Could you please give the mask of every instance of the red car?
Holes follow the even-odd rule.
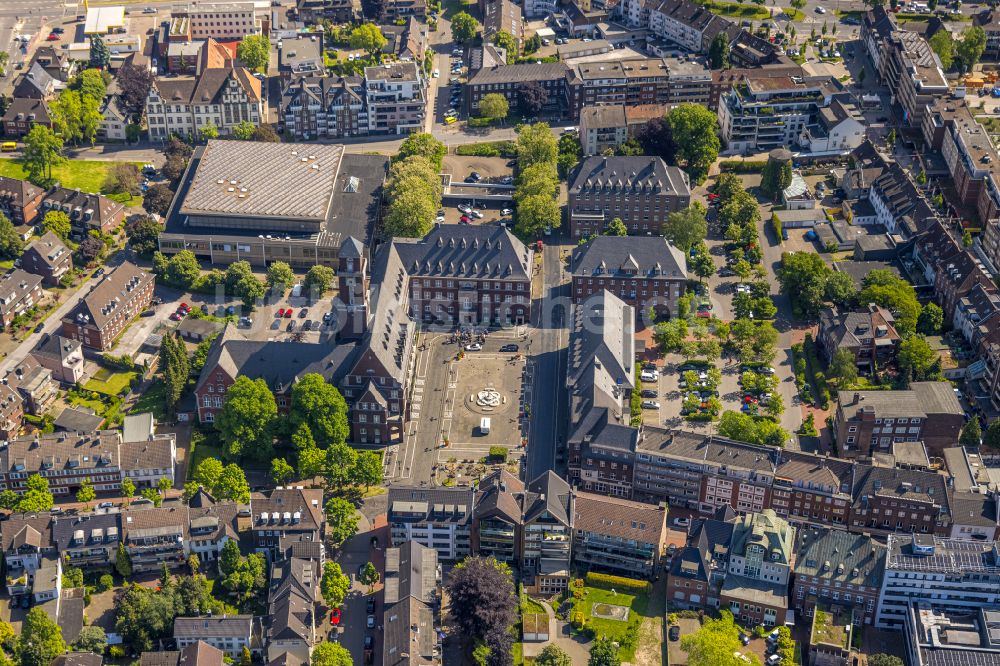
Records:
[[[180,311],[188,312],[192,309],[191,308],[187,303],[181,303],[178,309]]]
[[[293,315],[293,309],[289,308],[284,313],[284,318],[291,318]]]
[[[47,41],[57,41],[60,39],[59,35],[58,35],[54,33],[50,33],[47,38]]]
[[[468,224],[471,222],[471,218],[465,215],[464,215],[460,218],[460,222],[464,224]]]
[[[337,627],[340,623],[341,615],[341,610],[338,608],[334,608],[331,612],[330,620],[332,625]]]
[[[715,193],[708,193],[707,198],[711,201],[713,201],[719,198],[719,195]]]
[[[711,318],[711,314],[709,311],[705,310],[699,310],[696,315],[696,317],[701,318]]]
[[[277,317],[280,318],[284,317],[285,311],[285,310],[286,309],[282,308],[277,311]]]
[[[177,321],[181,320],[183,317],[183,315],[177,312],[175,312],[171,314],[169,318],[172,320]]]

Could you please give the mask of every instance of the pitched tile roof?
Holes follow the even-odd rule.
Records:
[[[665,535],[666,509],[660,506],[613,497],[578,491],[575,495],[573,529],[578,532],[598,534],[616,538],[629,542],[634,541],[659,546]]]
[[[842,529],[824,529],[809,527],[801,527],[796,539],[794,572],[798,576],[822,578],[838,585],[861,585],[876,589],[880,587],[885,563],[886,547],[869,536],[848,532]]]
[[[83,321],[80,315],[89,318],[85,321],[91,322],[99,329],[103,329],[113,316],[123,308],[132,308],[134,296],[141,292],[147,284],[152,283],[155,279],[153,275],[126,261],[113,269],[85,296],[79,302],[63,319],[73,321]]]

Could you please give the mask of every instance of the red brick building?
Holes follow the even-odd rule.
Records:
[[[103,196],[61,187],[57,187],[47,192],[43,200],[40,212],[43,215],[51,210],[61,210],[69,216],[71,224],[71,238],[79,241],[86,237],[91,230],[109,233],[124,223],[125,217],[125,205]]]
[[[117,337],[133,319],[146,309],[152,300],[155,282],[154,276],[127,261],[109,272],[102,281],[92,288],[62,320],[62,337],[81,341],[84,346],[99,351],[107,351],[112,347]]]
[[[39,303],[44,294],[41,284],[41,278],[17,267],[0,277],[0,327],[8,327],[16,317]]]
[[[0,211],[17,227],[36,224],[39,215],[38,210],[45,193],[45,191],[26,180],[22,180],[0,176]]]

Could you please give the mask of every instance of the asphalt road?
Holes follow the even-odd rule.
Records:
[[[532,479],[548,470],[556,468],[556,452],[565,442],[568,434],[566,420],[568,397],[565,387],[569,318],[571,314],[568,308],[570,292],[567,275],[563,269],[562,253],[570,247],[557,245],[558,238],[548,237],[543,252],[543,292],[541,300],[534,305],[533,328],[530,334],[529,361],[532,365],[533,404],[530,422],[530,431],[526,462],[526,479]]]

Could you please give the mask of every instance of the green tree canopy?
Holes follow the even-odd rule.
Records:
[[[709,58],[712,69],[727,69],[730,65],[730,47],[729,36],[721,31],[712,41],[710,45]]]
[[[615,236],[627,236],[629,231],[620,217],[615,217],[608,225],[604,232],[604,235]]]
[[[547,227],[554,228],[559,227],[561,212],[558,204],[553,198],[542,195],[534,195],[523,198],[517,205],[517,214],[516,229],[518,234],[526,237],[538,235]]]
[[[453,16],[451,20],[451,28],[454,39],[459,42],[467,42],[473,40],[478,32],[479,24],[471,15],[464,11],[460,11]]]
[[[744,658],[749,660],[751,666],[760,666],[760,660],[751,652],[744,653],[739,637],[739,631],[729,610],[723,610],[719,619],[706,618],[698,632],[681,637],[681,646],[687,653],[689,666],[747,666]]]
[[[38,185],[46,185],[52,181],[52,167],[62,164],[66,159],[61,155],[64,146],[63,140],[59,137],[47,126],[40,124],[35,124],[23,139],[24,147],[22,154],[22,159],[30,181]]]
[[[15,653],[21,666],[49,666],[54,658],[64,653],[67,647],[62,635],[61,627],[55,621],[51,620],[43,608],[37,606],[29,610],[22,624],[21,633],[16,645]]]
[[[270,41],[265,35],[252,34],[244,37],[237,48],[237,57],[248,67],[253,70],[260,72],[266,72],[269,63],[271,46]]]
[[[90,35],[89,62],[89,67],[93,69],[107,70],[110,64],[111,55],[110,50],[100,35]]]
[[[351,48],[364,50],[373,58],[377,57],[388,42],[377,25],[369,22],[356,27],[351,31],[350,40],[350,44]]]
[[[962,429],[959,440],[959,444],[964,447],[968,447],[972,448],[979,447],[982,439],[982,432],[978,416],[973,416],[965,425]]]
[[[507,117],[509,110],[509,105],[506,97],[498,93],[489,93],[480,100],[479,110],[482,117],[494,120],[500,120]]]
[[[328,535],[335,546],[339,546],[345,542],[357,533],[359,519],[355,508],[351,502],[339,497],[333,497],[325,504],[325,511]]]
[[[311,666],[353,666],[353,660],[349,651],[344,647],[338,643],[330,642],[321,642],[314,649],[311,658]]]
[[[428,133],[418,132],[407,136],[401,144],[395,160],[400,161],[413,156],[418,156],[427,159],[436,171],[440,171],[443,166],[443,159],[447,152],[446,146],[440,141]]]
[[[17,507],[17,511],[23,513],[39,513],[49,511],[54,505],[54,499],[52,494],[49,489],[49,483],[47,479],[37,474],[33,474],[26,480],[26,491],[21,494]]]
[[[277,407],[273,394],[264,379],[252,380],[245,376],[239,376],[228,389],[223,407],[216,419],[215,425],[221,436],[228,455],[235,458],[244,456],[259,460],[269,460],[272,448],[274,427],[277,419]]]
[[[42,225],[46,231],[50,231],[63,240],[68,239],[71,229],[71,222],[69,216],[64,212],[60,210],[51,210],[43,216]]]
[[[0,256],[9,259],[15,259],[19,257],[23,254],[25,243],[8,217],[0,212]]]
[[[289,420],[292,428],[297,428],[301,424],[306,424],[310,429],[314,440],[320,448],[326,448],[332,444],[343,443],[348,437],[350,428],[348,423],[346,402],[337,388],[325,380],[323,376],[317,373],[309,373],[301,377],[292,388],[291,405]]]
[[[917,321],[917,331],[925,335],[940,335],[944,322],[944,313],[940,306],[933,302],[930,302],[922,308]]]
[[[323,598],[328,607],[332,608],[339,607],[343,601],[345,596],[351,585],[350,579],[347,575],[343,573],[339,564],[328,559],[325,564],[320,586]]]
[[[705,207],[698,202],[693,202],[689,207],[682,210],[670,213],[663,225],[663,236],[675,246],[686,253],[699,242],[707,238],[708,230]]]
[[[721,145],[717,130],[717,116],[706,107],[698,104],[680,104],[672,109],[667,115],[676,149],[677,158],[685,162],[689,175],[696,181],[704,177],[709,167],[716,159]]]
[[[521,126],[517,138],[518,167],[523,170],[535,164],[542,163],[551,165],[556,163],[558,155],[558,147],[557,142],[548,124],[543,122]]]
[[[317,298],[321,296],[332,287],[335,277],[333,270],[328,266],[317,265],[310,268],[306,273],[304,282],[312,296]]]
[[[295,277],[293,271],[287,263],[282,261],[274,261],[267,267],[266,276],[266,282],[269,288],[273,290],[281,290],[282,293],[294,284]]]
[[[818,254],[811,252],[782,253],[782,263],[777,275],[782,290],[789,298],[796,316],[811,318],[817,316],[824,302],[826,291],[826,283],[832,271]]]
[[[572,666],[572,660],[570,656],[555,643],[549,643],[544,647],[539,655],[535,660],[535,666]]]
[[[895,317],[895,327],[900,334],[905,336],[915,332],[921,309],[915,290],[911,284],[888,270],[878,269],[870,272],[864,277],[863,288],[857,300],[862,303],[874,303],[889,309]]]
[[[952,66],[955,56],[955,47],[953,38],[948,30],[939,30],[927,41],[934,53],[939,57],[943,69],[947,71]]]
[[[596,639],[591,646],[588,662],[588,666],[620,666],[621,660],[618,654],[618,649],[610,639],[606,637]]]
[[[962,31],[962,38],[955,46],[956,55],[965,70],[971,70],[974,65],[978,63],[986,47],[986,35],[983,29],[978,26],[972,26]]]
[[[276,485],[284,485],[294,477],[295,471],[293,467],[283,458],[275,458],[271,464],[270,476]]]

